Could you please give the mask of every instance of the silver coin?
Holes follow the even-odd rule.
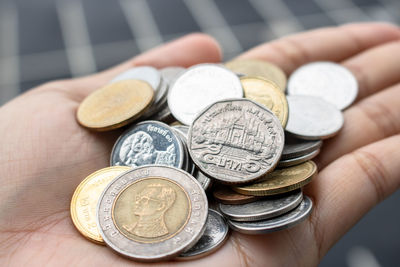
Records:
[[[145,121],[134,125],[119,137],[112,150],[110,163],[112,167],[116,165],[136,167],[151,164],[165,165],[180,168],[183,166],[185,159],[182,141],[169,126],[163,123],[155,121]]]
[[[248,234],[264,234],[272,232],[286,229],[295,225],[305,220],[310,214],[312,210],[313,204],[310,198],[304,196],[303,200],[298,207],[291,211],[280,216],[265,220],[260,221],[248,222],[241,222],[228,220],[228,224],[232,229],[241,233]]]
[[[196,244],[191,248],[180,255],[177,259],[193,259],[202,257],[210,254],[214,252],[224,244],[227,239],[229,231],[229,227],[224,217],[218,212],[209,208],[208,212],[208,216],[205,230],[202,236]]]
[[[252,181],[273,170],[280,158],[284,144],[284,132],[280,122],[276,116],[269,110],[262,106],[248,99],[232,99],[217,102],[206,108],[202,113],[197,116],[189,130],[188,141],[189,152],[194,162],[205,174],[222,182],[229,183],[243,183]]]
[[[187,125],[191,125],[197,114],[210,104],[223,99],[232,98],[243,98],[243,90],[239,78],[231,71],[223,67],[211,64],[200,64],[190,68],[179,77],[172,86],[169,91],[168,98],[168,104],[174,117],[183,124]]]
[[[101,235],[106,244],[120,254],[139,261],[159,261],[173,258],[194,245],[199,240],[205,229],[208,211],[207,197],[198,182],[186,172],[172,167],[155,165],[153,166],[143,166],[124,173],[113,180],[102,193],[97,208],[97,224]]]
[[[289,118],[286,127],[286,131],[299,138],[310,140],[314,140],[325,139],[333,136],[339,132],[343,125],[344,121],[342,113],[334,105],[329,103],[318,97],[295,95],[288,95],[287,99],[289,107]]]
[[[202,188],[206,191],[211,187],[212,183],[212,179],[210,178],[201,171],[202,170],[196,169],[194,176],[199,183],[201,184]]]
[[[230,220],[239,221],[247,221],[245,222],[263,220],[278,216],[290,211],[297,207],[304,197],[300,189],[289,193],[263,198],[254,202],[243,204],[237,205],[219,204],[219,209],[224,216]]]
[[[322,145],[323,142],[320,140],[310,141],[312,140],[303,140],[295,137],[288,133],[285,133],[285,144],[284,148],[282,152],[281,160],[296,158],[310,153],[314,151],[319,149]]]
[[[277,167],[282,168],[290,167],[293,166],[298,165],[314,158],[319,154],[320,150],[321,149],[316,149],[318,150],[313,151],[308,154],[303,155],[296,158],[287,159],[281,160],[279,161]]]
[[[166,67],[159,70],[163,79],[168,85],[172,85],[179,76],[186,71],[186,68],[177,66],[169,66],[171,67]]]
[[[358,92],[358,84],[356,79],[352,73],[346,68],[337,63],[329,62],[314,62],[302,66],[296,70],[290,77],[288,83],[288,95],[309,95],[319,97],[330,103],[334,104],[337,108],[341,110],[349,106],[356,99]]]
[[[147,81],[145,82],[149,83],[156,93],[157,95],[157,92],[161,84],[162,80],[161,81],[161,76],[158,70],[152,67],[148,66],[138,66],[140,67],[135,67],[128,70],[118,75],[113,79],[112,78],[111,83],[117,82],[117,81],[133,79]]]
[[[142,116],[142,117],[147,118],[151,117],[151,116],[160,111],[163,107],[167,100],[168,88],[168,84],[162,81],[161,84],[155,94],[154,100],[152,104],[146,111]]]
[[[175,125],[171,127],[173,128],[181,133],[185,138],[187,140],[189,128],[189,126],[183,125]]]
[[[166,123],[171,123],[175,120],[172,115],[170,111],[169,107],[167,103],[165,103],[160,109],[157,113],[150,117],[149,120],[160,121]]]

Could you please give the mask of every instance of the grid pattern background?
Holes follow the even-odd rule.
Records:
[[[288,34],[314,28],[358,21],[385,21],[400,24],[400,0],[195,0],[37,0],[0,0],[0,105],[28,89],[50,80],[86,75],[105,69],[162,43],[194,31],[200,31],[212,35],[221,43],[224,53],[224,59],[227,60],[256,45]],[[400,202],[400,193],[397,193],[376,208],[353,229],[332,249],[322,262],[320,266],[399,266],[400,236],[398,206]]]

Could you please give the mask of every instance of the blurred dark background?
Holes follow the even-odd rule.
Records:
[[[293,33],[315,28],[359,21],[384,21],[400,24],[400,0],[394,0],[199,0],[23,0],[0,0],[0,105],[22,92],[47,81],[56,79],[81,76],[105,69],[164,42],[194,31],[202,31],[215,37],[222,44],[225,61],[260,43]],[[365,217],[340,241],[336,244],[319,265],[324,267],[333,266],[365,267],[388,266],[400,266],[400,216],[399,212],[400,192],[397,192],[374,209]]]

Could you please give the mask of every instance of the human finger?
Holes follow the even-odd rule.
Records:
[[[359,86],[359,90],[358,99],[361,99],[396,83],[400,82],[399,70],[400,70],[400,41],[394,41],[369,49],[350,58],[341,63],[346,67],[356,76]]]
[[[322,170],[317,179],[305,189],[305,193],[313,198],[316,204],[310,218],[310,221],[314,229],[314,235],[320,251],[320,256],[323,256],[334,243],[343,235],[367,212],[378,203],[395,191],[400,187],[400,149],[400,135],[395,135],[388,138],[366,146],[361,148],[338,159]]]
[[[217,42],[211,37],[205,34],[198,33],[190,34],[178,39],[150,50],[127,61],[121,64],[102,72],[81,78],[70,80],[58,81],[45,85],[46,89],[52,88],[67,92],[73,99],[79,102],[85,98],[89,94],[96,89],[102,86],[111,80],[115,76],[124,71],[135,66],[144,65],[149,65],[158,68],[169,66],[180,66],[187,67],[191,65],[207,62],[219,62],[221,59],[221,50]]]
[[[255,58],[265,60],[276,64],[284,70],[287,75],[300,66],[309,62],[322,60],[340,62],[365,50],[384,43],[400,39],[400,30],[398,26],[382,23],[359,23],[357,24],[348,24],[343,26],[317,29],[309,32],[292,35],[267,43],[258,46],[240,55],[239,58]]]

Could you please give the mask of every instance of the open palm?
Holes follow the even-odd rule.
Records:
[[[303,223],[291,229],[266,235],[250,236],[233,233],[227,243],[215,253],[204,258],[188,262],[171,262],[177,265],[189,264],[193,266],[234,266],[238,265],[263,266],[315,266],[334,243],[370,209],[400,187],[400,99],[400,30],[395,26],[380,24],[356,24],[333,28],[327,28],[290,36],[255,48],[240,56],[267,60],[281,66],[288,75],[296,68],[310,61],[325,60],[340,62],[354,73],[359,82],[360,92],[357,103],[345,111],[345,125],[339,135],[325,143],[321,153],[317,160],[320,170],[319,176],[305,188],[305,193],[313,199],[315,207],[310,217]],[[148,52],[105,72],[79,79],[51,82],[22,95],[0,108],[0,226],[0,265],[25,266],[80,266],[141,265],[118,256],[106,247],[94,244],[84,239],[74,227],[69,214],[70,198],[80,181],[95,170],[108,166],[111,148],[120,132],[94,133],[79,126],[75,118],[76,109],[85,96],[106,83],[117,74],[134,65],[151,65],[158,67],[178,65],[187,66],[203,62],[220,62],[220,50],[214,40],[202,34],[193,34]]]

